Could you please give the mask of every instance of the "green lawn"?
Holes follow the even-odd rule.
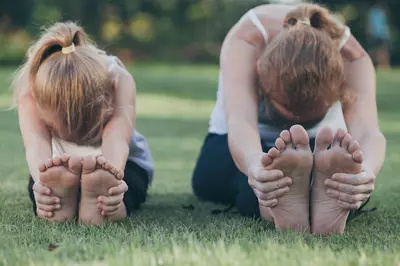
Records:
[[[156,175],[149,199],[143,207],[131,220],[115,224],[108,224],[100,228],[79,226],[75,224],[63,225],[53,225],[33,217],[30,201],[27,192],[27,168],[15,111],[0,111],[0,265],[189,265],[399,265],[400,261],[400,202],[400,121],[398,117],[400,93],[400,71],[380,73],[378,80],[378,98],[381,126],[388,141],[386,165],[377,180],[376,188],[369,206],[379,208],[375,212],[361,216],[350,222],[344,235],[322,238],[296,233],[280,233],[264,222],[242,218],[233,212],[215,216],[210,214],[211,210],[221,206],[199,203],[191,193],[191,173],[208,126],[208,118],[214,103],[217,83],[217,67],[178,67],[148,66],[131,69],[138,86],[138,116],[137,127],[148,139],[156,164]],[[6,110],[11,98],[8,89],[12,69],[2,69],[0,73],[0,110]],[[183,209],[181,204],[194,204],[195,210]],[[54,250],[48,251],[49,243],[59,246]]]

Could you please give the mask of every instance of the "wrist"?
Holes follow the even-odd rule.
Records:
[[[108,161],[115,167],[120,170],[124,170],[129,154],[129,145],[126,143],[122,143],[122,142],[117,145],[110,146],[106,146],[102,147],[102,156]]]
[[[264,152],[261,151],[259,152],[250,153],[247,157],[246,155],[246,171],[248,172],[249,169],[256,164],[259,165],[261,165],[262,159],[263,154],[264,156]],[[245,174],[248,175],[248,173]]]

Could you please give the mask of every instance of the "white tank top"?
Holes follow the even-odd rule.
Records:
[[[222,75],[220,71],[218,86],[216,103],[211,115],[209,123],[209,133],[219,134],[220,135],[227,134],[227,127],[224,107]],[[311,138],[315,137],[317,132],[322,126],[329,125],[335,130],[339,128],[347,129],[344,118],[341,103],[338,101],[330,108],[324,118],[319,123],[306,130]],[[272,146],[275,140],[279,135],[282,130],[287,129],[284,124],[279,126],[261,122],[261,118],[259,121],[259,130],[261,138],[266,141],[271,141]],[[244,15],[242,19],[249,18],[262,34],[266,43],[268,42],[269,38],[268,31],[263,26],[253,9],[252,9]],[[350,37],[350,30],[346,25],[344,36],[340,44],[340,49]]]
[[[146,171],[148,175],[150,180],[149,185],[151,184],[153,178],[154,172],[154,163],[149,147],[145,138],[144,138],[135,128],[132,133],[131,139],[129,147],[129,151],[128,160],[132,161],[138,165]],[[67,153],[71,155],[87,156],[90,155],[101,155],[101,147],[87,146],[78,145],[74,143],[63,140],[52,135],[52,148],[53,156],[60,156],[64,153]],[[125,68],[122,62],[115,56],[111,56],[110,64],[107,70],[110,72],[118,65]]]

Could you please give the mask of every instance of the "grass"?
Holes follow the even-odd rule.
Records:
[[[378,178],[375,191],[369,207],[378,207],[377,211],[361,216],[350,222],[344,235],[323,238],[295,233],[285,233],[277,232],[265,222],[239,217],[235,212],[214,216],[210,210],[221,207],[198,202],[191,193],[191,173],[208,126],[208,119],[215,100],[218,71],[216,67],[181,67],[148,66],[131,70],[138,84],[138,116],[137,127],[148,139],[156,164],[156,174],[149,198],[141,210],[130,220],[95,228],[73,224],[53,225],[33,217],[27,190],[27,168],[15,111],[4,111],[0,113],[0,265],[191,265],[380,265],[400,265],[400,238],[398,232],[400,228],[400,180],[398,176],[400,169],[400,122],[398,118],[400,91],[398,87],[400,71],[384,72],[378,74],[378,100],[380,123],[388,142],[387,156],[385,166]],[[12,69],[0,69],[0,108],[5,110],[11,99],[8,89]],[[195,210],[189,210],[182,208],[181,204],[194,204]],[[50,243],[58,246],[52,251],[47,250]]]

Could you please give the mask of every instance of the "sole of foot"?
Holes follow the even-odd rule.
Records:
[[[52,159],[50,159],[39,167],[41,184],[51,189],[52,196],[57,196],[60,200],[60,209],[55,211],[53,216],[50,218],[45,218],[51,221],[58,222],[68,222],[74,220],[76,216],[78,204],[77,200],[78,198],[78,191],[82,167],[81,158],[63,154],[61,157],[58,156]]]
[[[313,158],[309,143],[309,136],[302,126],[296,125],[291,127],[289,131],[287,130],[282,131],[279,138],[275,142],[276,147],[269,150],[268,154],[271,160],[265,167],[266,171],[276,169],[282,171],[284,178],[291,178],[292,183],[286,194],[278,198],[278,204],[272,208],[260,207],[260,211],[263,216],[271,216],[275,224],[275,228],[285,231],[289,229],[297,231],[306,232],[310,232],[309,215],[309,196],[310,176],[313,162]]]
[[[101,215],[101,211],[98,207],[98,200],[99,196],[108,196],[108,192],[110,188],[118,186],[121,182],[117,177],[120,172],[113,167],[102,157],[89,156],[84,158],[82,170],[81,193],[81,200],[79,210],[79,219],[80,223],[94,225],[102,225],[107,219]]]
[[[337,173],[356,174],[362,171],[363,154],[359,150],[359,146],[358,142],[353,140],[350,134],[341,129],[338,130],[335,135],[330,127],[323,127],[318,133],[315,140],[314,163],[312,194],[312,233],[320,235],[327,235],[337,233],[343,233],[345,228],[346,222],[349,212],[338,206],[336,199],[332,198],[327,194],[325,184],[326,179],[331,179],[333,174]]]

